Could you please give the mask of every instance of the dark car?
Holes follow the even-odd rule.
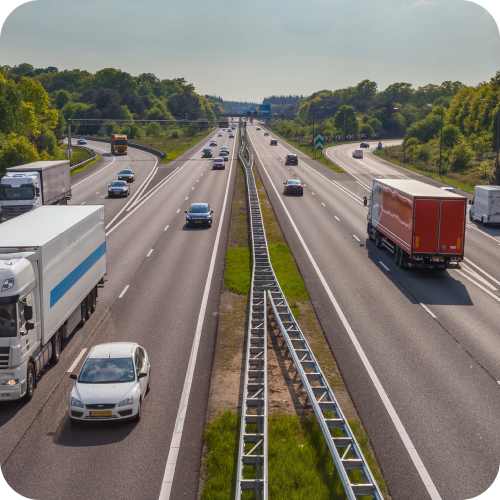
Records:
[[[228,161],[229,153],[229,152],[225,150],[221,150],[219,153],[219,157],[223,157],[224,161]]]
[[[82,144],[87,144],[87,142],[84,138],[80,138],[79,140],[78,138],[77,144],[84,145]]]
[[[124,180],[128,182],[134,182],[135,180],[135,174],[132,170],[128,169],[122,169],[118,174],[118,180]]]
[[[292,194],[296,195],[303,196],[303,185],[301,181],[299,180],[292,179],[284,183],[284,190],[283,194],[287,195],[288,194]]]
[[[186,227],[205,226],[212,226],[212,218],[213,210],[211,210],[208,203],[193,203],[186,212]]]
[[[278,143],[277,144],[277,139],[271,139],[270,142],[271,147],[273,145],[277,145]]]
[[[368,148],[370,147],[368,142],[362,142],[360,145],[361,148]]]
[[[202,157],[205,158],[212,158],[212,149],[210,148],[203,148],[202,153]]]
[[[296,154],[288,154],[285,159],[285,165],[298,165],[298,158]]]
[[[130,193],[130,188],[127,183],[126,181],[120,180],[116,180],[108,184],[108,196],[128,196]]]
[[[264,136],[269,136],[269,132],[264,132]]]

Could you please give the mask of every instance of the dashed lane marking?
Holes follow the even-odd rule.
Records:
[[[126,285],[122,292],[121,293],[118,298],[120,298],[120,299],[124,296],[127,291],[129,287],[129,285]]]
[[[72,373],[85,353],[87,350],[87,348],[83,348],[75,360],[69,368],[67,372],[68,373]]]

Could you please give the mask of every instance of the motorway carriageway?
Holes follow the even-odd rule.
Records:
[[[230,158],[224,171],[211,171],[211,159],[201,159],[201,151],[218,130],[172,162],[163,165],[151,154],[130,147],[128,156],[112,156],[106,143],[88,141],[102,160],[72,177],[73,204],[105,204],[108,280],[99,292],[98,306],[93,316],[63,344],[63,351],[59,365],[47,367],[29,404],[14,402],[0,406],[0,462],[3,474],[13,489],[24,496],[38,500],[111,498],[165,500],[177,498],[196,499],[220,296],[237,159],[237,139],[229,139],[226,131],[217,146],[229,145]],[[96,423],[78,426],[71,425],[67,414],[68,398],[73,383],[68,376],[71,371],[78,373],[89,349],[96,344],[111,341],[134,341],[146,348],[152,366],[152,390],[145,399],[140,423]],[[214,212],[213,228],[185,229],[185,211],[192,202],[209,202]],[[131,197],[120,199],[107,199],[107,186],[123,168],[131,168],[136,174],[136,181],[131,184]]]
[[[496,229],[467,228],[465,251],[467,259],[461,270],[404,270],[397,267],[389,251],[375,248],[366,235],[366,210],[361,198],[368,195],[373,178],[404,177],[426,178],[380,160],[368,152],[363,160],[353,160],[351,155],[355,145],[336,146],[325,151],[329,157],[353,175],[334,172],[278,138],[278,146],[270,146],[268,137],[248,124],[247,129],[258,169],[282,229],[294,255],[326,336],[357,409],[368,432],[394,500],[421,500],[427,498],[449,500],[472,498],[486,490],[496,477],[500,460],[500,436],[498,432],[500,364],[500,274],[496,265],[500,232]],[[305,184],[304,197],[283,196],[283,182],[297,177]],[[299,166],[284,166],[285,155],[290,152],[299,155]]]

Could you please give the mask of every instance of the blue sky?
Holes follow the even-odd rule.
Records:
[[[162,78],[185,77],[201,93],[215,93],[227,99],[260,100],[270,94],[308,94],[321,89],[334,89],[356,84],[366,78],[376,81],[381,89],[394,82],[405,81],[417,86],[455,79],[473,85],[489,79],[500,67],[500,35],[494,19],[481,6],[461,0],[250,0],[243,2],[235,0],[39,0],[20,6],[9,16],[2,29],[0,40],[0,64],[14,65],[26,61],[37,67],[54,65],[61,69],[79,68],[94,71],[106,67],[115,67],[136,75],[143,72],[151,72]]]

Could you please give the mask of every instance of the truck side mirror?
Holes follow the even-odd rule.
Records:
[[[25,305],[24,308],[24,317],[26,321],[31,321],[33,318],[33,307],[29,305]]]
[[[472,201],[474,200],[470,200],[468,201],[469,205],[472,205]]]
[[[366,206],[367,206],[368,203],[366,195],[363,199],[363,205]]]
[[[28,320],[25,324],[25,328],[26,332],[27,332],[34,329],[34,323],[29,321]]]

